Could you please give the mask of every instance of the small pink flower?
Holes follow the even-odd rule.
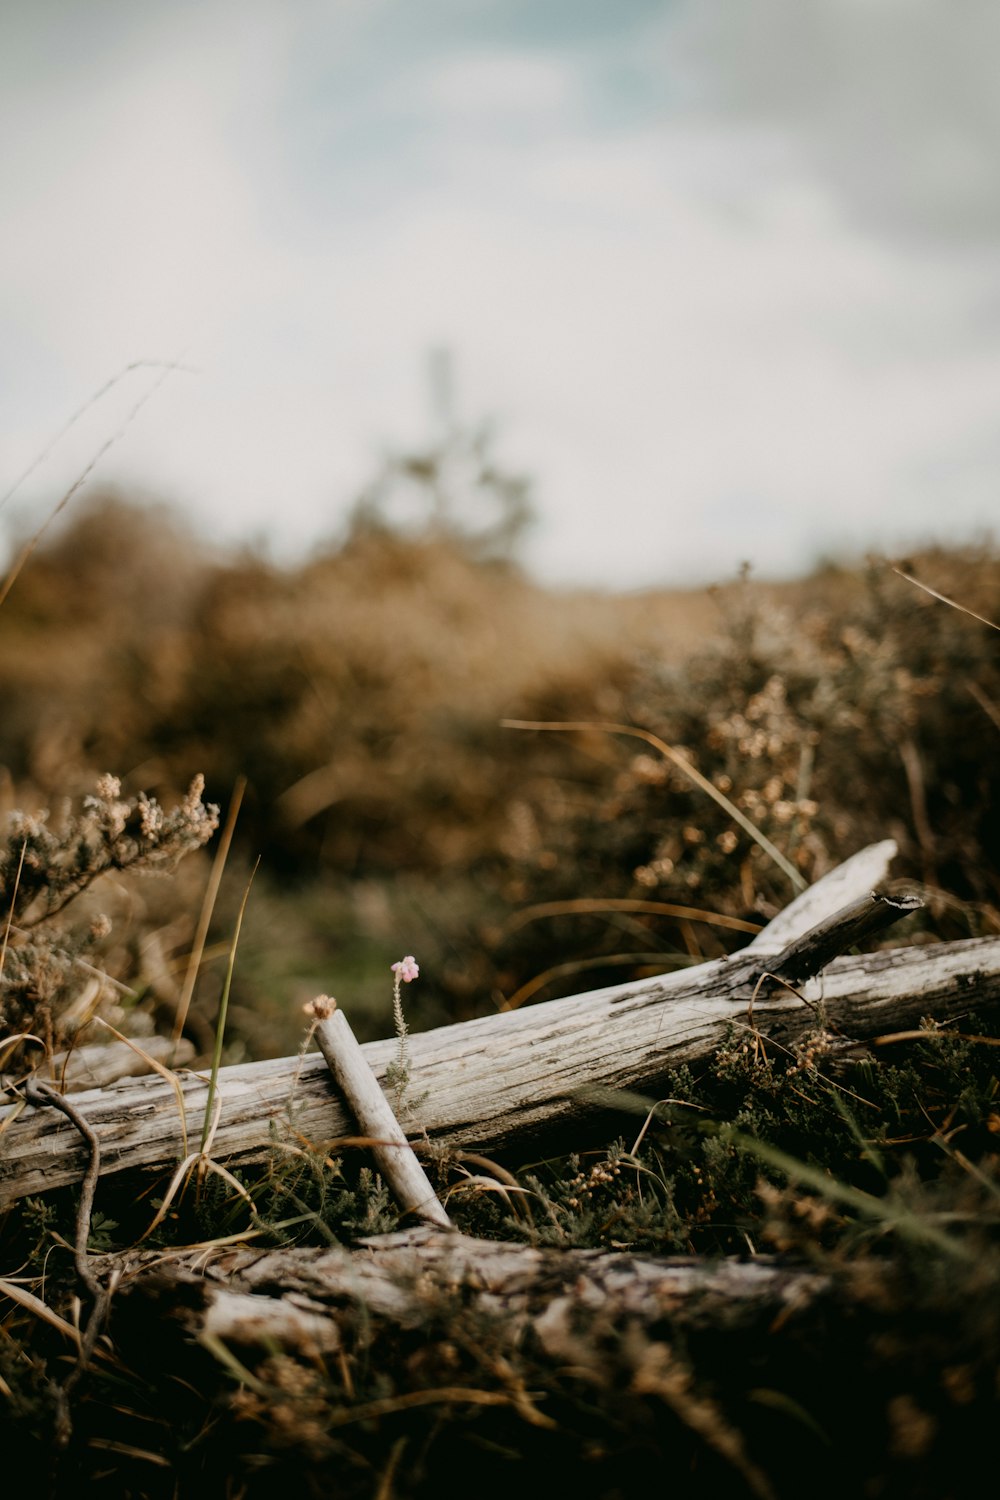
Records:
[[[397,975],[399,981],[410,983],[419,976],[419,968],[413,956],[408,954],[402,960],[395,963],[391,966],[392,972]]]

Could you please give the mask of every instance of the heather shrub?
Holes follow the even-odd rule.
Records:
[[[119,779],[105,774],[77,812],[66,805],[53,816],[46,809],[33,814],[11,813],[0,852],[0,895],[5,913],[0,982],[0,1026],[3,1030],[5,1064],[19,1052],[37,1062],[26,1040],[30,1035],[50,1053],[74,1040],[102,1010],[117,1006],[123,993],[138,1000],[138,991],[124,982],[141,975],[107,911],[131,910],[126,925],[142,928],[125,884],[134,876],[170,872],[184,855],[205,845],[217,828],[218,810],[202,803],[203,778],[196,777],[184,799],[168,812],[146,794],[124,798]]]
[[[808,883],[867,842],[890,836],[900,844],[899,875],[922,883],[931,899],[924,925],[941,937],[997,929],[1000,891],[997,736],[1000,720],[1000,634],[923,593],[884,565],[872,564],[860,575],[832,569],[793,590],[765,590],[744,580],[717,595],[726,628],[720,640],[677,665],[647,653],[636,659],[602,717],[654,732],[738,806]],[[544,995],[627,977],[631,969],[713,955],[746,940],[710,923],[641,909],[643,903],[669,904],[764,923],[796,893],[792,882],[765,850],[677,766],[646,743],[595,728],[566,739],[561,774],[527,781],[509,811],[508,864],[497,878],[515,912],[493,942],[500,987],[508,992],[561,957],[565,970],[540,992]],[[930,581],[988,617],[1000,620],[1000,562],[987,556],[931,554],[919,565]],[[570,907],[530,923],[530,906],[581,900],[615,899],[619,909],[580,914]]]

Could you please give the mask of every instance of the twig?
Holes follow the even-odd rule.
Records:
[[[364,1134],[372,1138],[372,1152],[381,1173],[403,1211],[444,1228],[453,1229],[450,1219],[437,1198],[360,1047],[343,1011],[337,1007],[328,1019],[321,1020],[316,1031],[319,1047]]]
[[[59,1415],[56,1437],[61,1448],[68,1444],[72,1431],[68,1403],[68,1396],[87,1371],[100,1332],[106,1320],[113,1288],[102,1284],[91,1269],[88,1257],[88,1246],[95,1195],[101,1168],[100,1142],[94,1130],[81,1113],[51,1086],[32,1077],[24,1082],[24,1096],[35,1108],[52,1107],[64,1114],[84,1138],[89,1148],[90,1158],[82,1183],[77,1211],[74,1250],[74,1265],[78,1279],[92,1300],[92,1308],[82,1335],[78,1362],[63,1385],[57,1388]]]
[[[30,1078],[24,1082],[24,1093],[27,1100],[33,1107],[51,1106],[67,1116],[86,1141],[90,1151],[90,1161],[82,1182],[80,1198],[77,1211],[74,1262],[78,1277],[94,1300],[102,1296],[102,1287],[90,1268],[87,1256],[91,1217],[96,1189],[100,1174],[100,1145],[97,1135],[89,1123],[75,1107],[47,1083]]]

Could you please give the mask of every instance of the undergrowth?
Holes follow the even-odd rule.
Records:
[[[541,1495],[554,1463],[582,1495],[634,1494],[669,1466],[675,1494],[796,1496],[804,1464],[822,1466],[809,1482],[815,1494],[921,1495],[972,1494],[971,1481],[947,1472],[959,1444],[985,1453],[1000,1341],[999,1018],[986,1011],[947,1029],[926,1022],[923,1037],[848,1052],[820,1034],[791,1055],[738,1030],[698,1075],[682,1069],[667,1082],[664,1102],[621,1099],[626,1134],[609,1146],[518,1169],[513,1193],[480,1162],[471,1181],[461,1160],[439,1160],[440,1186],[468,1185],[448,1198],[452,1218],[465,1232],[541,1247],[773,1259],[814,1268],[834,1289],[807,1317],[768,1337],[719,1323],[719,1311],[673,1334],[669,1309],[650,1328],[592,1325],[583,1344],[598,1365],[555,1368],[527,1341],[512,1354],[503,1326],[450,1294],[409,1334],[358,1305],[341,1319],[342,1348],[337,1356],[193,1349],[170,1336],[168,1315],[156,1360],[132,1341],[127,1309],[114,1325],[114,1364],[95,1367],[74,1408],[74,1437],[59,1472],[93,1484],[102,1472],[118,1493],[165,1494],[176,1481],[216,1494],[275,1495],[304,1464],[316,1493],[331,1483],[344,1495],[373,1496],[396,1453],[392,1494],[428,1494],[469,1482],[490,1495],[509,1483]],[[256,1209],[252,1225],[243,1200],[214,1177],[190,1188],[146,1243],[159,1251],[249,1233],[257,1246],[346,1244],[397,1227],[398,1214],[359,1152],[289,1151],[279,1141],[266,1167],[238,1174]],[[5,1319],[0,1375],[8,1387],[7,1430],[28,1452],[54,1420],[51,1382],[63,1366],[65,1338],[21,1308]],[[74,1291],[71,1194],[29,1201],[3,1224],[3,1257],[56,1308],[68,1308]],[[92,1228],[93,1253],[127,1248],[147,1224],[156,1200],[108,1184]],[[671,1401],[637,1395],[663,1338],[672,1350]],[[741,1464],[722,1460],[725,1434],[739,1438]]]
[[[108,508],[41,551],[14,596],[0,655],[0,685],[14,707],[0,734],[11,790],[89,779],[97,763],[137,765],[134,792],[106,774],[76,807],[12,817],[0,852],[2,1063],[12,1098],[32,1073],[55,1076],[95,1016],[140,1039],[168,1017],[215,1058],[294,1051],[302,1032],[299,985],[314,995],[339,971],[362,990],[377,957],[421,941],[419,1024],[517,1004],[731,952],[807,883],[863,844],[891,835],[928,905],[909,933],[919,943],[998,932],[998,639],[881,565],[856,575],[827,570],[791,595],[742,582],[717,597],[721,625],[684,664],[669,660],[637,610],[582,598],[560,611],[504,558],[478,556],[444,527],[405,537],[384,524],[378,490],[345,540],[293,575],[256,558],[212,565],[175,535],[178,570],[167,588],[127,507]],[[704,1068],[664,1078],[661,1099],[615,1098],[617,1139],[544,1163],[432,1154],[429,1168],[460,1229],[531,1249],[717,1257],[812,1268],[829,1290],[801,1320],[792,1306],[764,1330],[678,1326],[668,1305],[646,1325],[613,1326],[596,1308],[577,1357],[554,1365],[528,1337],[512,1351],[502,1319],[447,1291],[420,1328],[395,1327],[359,1300],[344,1309],[336,1354],[192,1345],[169,1307],[133,1330],[127,1294],[106,1325],[82,1310],[74,1192],[27,1200],[0,1218],[6,1285],[0,1325],[0,1392],[5,1436],[54,1493],[273,1495],[290,1485],[347,1497],[549,1490],[553,1468],[578,1495],[615,1497],[669,1485],[676,1495],[934,1497],[972,1492],[954,1457],[989,1460],[1000,1360],[998,1020],[990,1011],[864,1047],[822,1027],[790,1053],[742,1025]],[[291,1112],[263,1167],[222,1173],[211,1162],[212,1120],[177,1180],[103,1181],[89,1227],[91,1255],[202,1247],[207,1265],[226,1242],[259,1248],[343,1246],[399,1227],[399,1215],[362,1151],[301,1136]],[[203,965],[230,954],[225,978],[199,978],[189,1018],[181,995],[195,919],[139,892],[210,838],[219,820],[198,779],[179,800],[180,768],[202,763],[218,799],[248,773],[242,837],[263,850],[264,957],[234,966],[246,844],[221,899]],[[932,554],[913,565],[991,620],[1000,617],[997,560]],[[417,966],[396,965],[398,1096],[412,1106],[400,986]],[[499,729],[500,716],[592,723],[574,737]],[[25,685],[30,643],[44,642],[50,677]],[[273,953],[279,934],[303,968],[287,986]],[[601,725],[645,729],[670,749],[663,755]],[[83,652],[65,644],[91,606],[97,624]],[[292,873],[305,866],[318,882],[307,892]],[[85,1379],[78,1353],[95,1342]]]

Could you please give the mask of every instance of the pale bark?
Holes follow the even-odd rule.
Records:
[[[137,1039],[133,1045],[118,1041],[78,1047],[66,1053],[54,1055],[48,1072],[53,1082],[58,1082],[68,1092],[81,1092],[85,1090],[105,1087],[122,1078],[139,1077],[155,1072],[157,1064],[175,1067],[187,1066],[195,1056],[195,1047],[186,1037],[175,1041],[165,1037],[151,1036]]]
[[[123,1040],[76,1046],[54,1055],[44,1063],[37,1076],[54,1085],[65,1093],[76,1093],[103,1088],[124,1078],[135,1078],[155,1072],[158,1066],[177,1068],[187,1066],[195,1056],[195,1048],[188,1039],[182,1038],[175,1042],[166,1037],[147,1036],[130,1043]],[[3,1078],[2,1084],[5,1089],[15,1081],[13,1075]]]
[[[889,868],[898,851],[894,840],[884,840],[861,850],[830,871],[799,895],[770,921],[752,940],[745,952],[777,954],[821,923],[833,913],[872,892],[888,878]]]
[[[340,1342],[338,1319],[345,1307],[360,1306],[370,1316],[404,1328],[416,1328],[440,1313],[443,1296],[500,1320],[512,1345],[522,1340],[529,1323],[541,1347],[551,1360],[577,1362],[586,1344],[580,1339],[581,1317],[621,1329],[627,1321],[648,1327],[668,1317],[676,1326],[710,1326],[731,1331],[786,1319],[830,1291],[830,1278],[812,1270],[782,1266],[763,1256],[741,1261],[657,1257],[590,1250],[542,1249],[423,1228],[362,1241],[354,1248],[255,1250],[243,1247],[220,1252],[193,1251],[164,1256],[162,1252],[107,1258],[105,1270],[121,1278],[116,1298],[125,1301],[129,1318],[149,1298],[194,1337],[214,1336],[233,1344],[277,1347],[307,1356],[336,1350]],[[180,1286],[198,1290],[174,1297]]]
[[[319,1022],[316,1033],[319,1046],[362,1133],[370,1139],[370,1148],[381,1175],[403,1211],[447,1230],[452,1226],[373,1072],[370,1067],[342,1009],[338,1007],[330,1017]]]
[[[914,1026],[927,1014],[942,1022],[1000,998],[1000,938],[903,948],[835,959],[821,974],[792,989],[762,979],[776,952],[761,936],[739,955],[681,971],[442,1028],[410,1037],[411,1091],[422,1099],[411,1132],[443,1147],[495,1153],[542,1150],[554,1131],[574,1134],[578,1143],[606,1124],[609,1089],[655,1095],[668,1072],[680,1065],[704,1063],[733,1027],[756,1029],[788,1046],[818,1027],[817,1005],[842,1035],[860,1039]],[[320,1056],[226,1067],[219,1074],[220,1119],[213,1141],[212,1156],[228,1163],[263,1160],[275,1139],[329,1146],[356,1131]],[[167,1082],[156,1077],[74,1096],[74,1104],[99,1134],[104,1174],[139,1168],[165,1170],[185,1154],[176,1095]],[[32,1111],[19,1104],[0,1111],[0,1203],[79,1180],[88,1157],[74,1128],[50,1110]],[[855,903],[884,873],[893,846],[886,844],[867,850],[805,893],[775,920],[778,953],[845,903]],[[188,1140],[200,1133],[207,1091],[207,1075],[181,1077]],[[366,1061],[380,1079],[395,1057],[396,1043],[390,1039],[363,1046]]]

